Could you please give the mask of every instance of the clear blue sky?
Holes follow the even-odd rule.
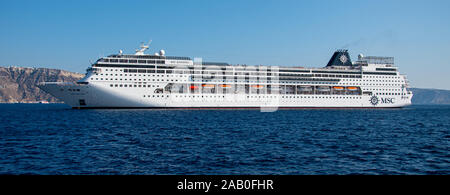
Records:
[[[238,0],[200,0],[116,1],[84,0],[44,1],[0,0],[0,66],[49,67],[84,73],[90,62],[123,49],[125,53],[133,53],[141,41],[153,40],[150,53],[165,48],[167,55],[197,57],[202,57],[206,61],[217,61],[235,64],[292,65],[312,67],[321,67],[325,65],[335,50],[341,48],[349,49],[352,59],[356,59],[357,54],[384,56],[393,56],[402,73],[407,74],[413,87],[450,89],[450,1],[425,0],[421,1],[381,0],[365,1],[329,0],[294,1]]]

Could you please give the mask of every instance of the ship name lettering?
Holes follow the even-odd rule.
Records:
[[[395,99],[396,98],[381,98],[381,103],[386,104],[393,104]]]

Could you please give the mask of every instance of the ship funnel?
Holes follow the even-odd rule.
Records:
[[[352,66],[352,63],[349,55],[348,50],[340,49],[342,50],[337,50],[333,55],[327,65],[328,66]]]

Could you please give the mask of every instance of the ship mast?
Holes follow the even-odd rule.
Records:
[[[149,46],[151,42],[151,39],[147,45],[146,46],[143,42],[142,44],[141,42],[140,49],[136,49],[136,51],[135,55],[145,55],[144,52],[145,50],[149,49]]]

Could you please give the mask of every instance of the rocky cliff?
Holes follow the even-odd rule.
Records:
[[[83,77],[83,74],[75,73],[57,69],[37,68],[9,67],[0,67],[0,103],[31,103],[43,101],[54,102],[59,102],[58,100],[50,95],[39,89],[36,85],[40,82],[48,81],[49,82],[54,82],[58,81],[67,82],[75,82]]]
[[[415,104],[450,104],[450,90],[431,89],[415,88],[411,88],[411,92],[412,91],[414,95],[413,96],[412,103]]]

